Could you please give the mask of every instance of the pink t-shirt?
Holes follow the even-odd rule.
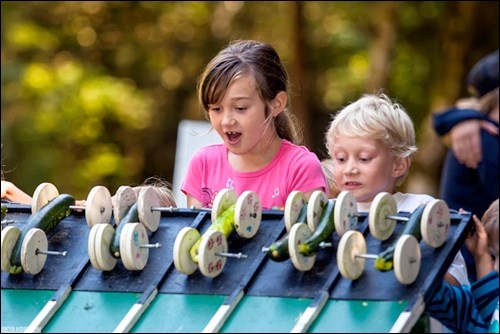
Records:
[[[251,172],[238,172],[233,169],[228,160],[228,148],[223,144],[209,145],[197,150],[189,162],[186,176],[181,186],[181,191],[192,196],[202,203],[203,208],[211,208],[215,197],[220,189],[227,188],[233,189],[238,195],[247,190],[252,190],[258,195],[263,209],[283,209],[290,191],[298,190],[304,192],[308,192],[316,188],[320,188],[326,192],[327,186],[318,157],[304,146],[298,146],[286,140],[282,140],[281,147],[274,159],[266,166],[259,170]]]

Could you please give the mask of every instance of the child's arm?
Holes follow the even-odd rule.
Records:
[[[190,208],[202,208],[202,203],[192,196],[188,194],[186,194],[187,198],[187,207]]]
[[[494,268],[494,263],[492,258],[488,250],[488,237],[483,224],[475,214],[473,217],[475,224],[475,231],[473,234],[469,235],[465,242],[466,246],[470,250],[474,257],[476,265],[477,277],[479,279],[485,276],[491,272]]]
[[[1,198],[9,201],[18,203],[31,205],[32,201],[31,195],[30,196],[20,189],[14,184],[12,182],[1,180]]]

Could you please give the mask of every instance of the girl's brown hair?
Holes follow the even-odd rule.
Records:
[[[199,102],[205,110],[205,116],[209,121],[208,106],[221,101],[234,80],[244,73],[253,75],[256,82],[259,95],[266,104],[266,117],[273,124],[277,134],[281,139],[286,139],[295,144],[302,144],[302,135],[295,116],[290,112],[288,107],[272,120],[268,105],[276,96],[281,91],[288,93],[289,79],[288,74],[277,52],[271,45],[251,40],[238,40],[232,42],[222,50],[208,63],[199,79],[197,89]]]

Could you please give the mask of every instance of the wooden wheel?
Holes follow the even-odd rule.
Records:
[[[200,244],[198,257],[199,261],[199,269],[204,276],[211,277],[216,277],[221,273],[225,265],[226,257],[217,255],[221,253],[227,253],[228,247],[226,237],[220,231],[212,230],[202,236],[202,240]]]
[[[128,223],[123,228],[123,230],[120,236],[120,252],[122,261],[126,269],[134,271],[142,270],[147,263],[149,255],[149,248],[145,247],[141,247],[141,245],[145,245],[149,243],[149,240],[146,228],[140,223]]]
[[[118,225],[123,217],[125,216],[129,208],[134,204],[136,200],[136,196],[134,190],[129,186],[120,186],[116,192],[114,201],[113,212],[114,217],[115,225]]]
[[[396,244],[394,255],[394,271],[397,279],[400,283],[408,285],[415,281],[419,272],[421,260],[421,254],[418,240],[413,235],[405,234],[399,238]]]
[[[10,260],[12,252],[19,237],[21,233],[18,227],[12,226],[7,226],[2,230],[1,235],[1,271],[5,272],[9,272],[10,266]]]
[[[328,197],[323,191],[317,190],[312,193],[309,199],[307,209],[307,224],[311,230],[311,231],[315,231],[320,219],[322,211],[324,210],[328,201]]]
[[[427,204],[423,212],[420,226],[422,237],[428,245],[434,248],[438,248],[446,241],[450,225],[450,213],[447,203],[439,199],[434,199]]]
[[[106,187],[102,186],[93,187],[88,196],[86,202],[85,213],[86,221],[89,227],[91,227],[97,224],[107,224],[110,222],[112,214],[112,200],[111,195],[109,191]]]
[[[90,260],[93,267],[98,270],[105,271],[112,271],[116,264],[117,259],[112,256],[110,249],[111,242],[113,238],[115,231],[114,227],[109,224],[96,224],[90,230],[88,242],[88,251]]]
[[[367,249],[366,242],[362,233],[356,230],[350,230],[343,235],[340,240],[337,251],[337,265],[342,276],[351,280],[355,280],[359,278],[363,272],[365,267],[365,259],[360,257],[355,256],[359,254],[366,254]]]
[[[393,196],[386,192],[382,192],[377,194],[370,207],[368,218],[370,234],[374,237],[382,241],[388,239],[392,234],[396,225],[396,219],[386,217],[388,216],[397,214],[397,207],[396,202]]]
[[[190,275],[195,272],[198,266],[192,259],[190,254],[190,250],[192,247],[198,240],[201,236],[198,230],[194,228],[190,227],[184,227],[178,233],[174,242],[173,251],[173,255],[174,265],[177,270],[178,271],[187,275]]]
[[[46,204],[53,199],[59,195],[59,190],[51,183],[45,182],[38,185],[34,192],[32,200],[32,205],[31,210],[33,214],[37,212]]]
[[[138,212],[139,220],[149,231],[154,232],[157,230],[160,223],[161,215],[161,211],[153,211],[152,208],[161,206],[161,199],[159,194],[155,187],[151,186],[147,186],[141,190],[138,196],[137,203],[138,201]]]
[[[221,214],[228,208],[232,205],[236,203],[238,198],[236,194],[232,189],[225,188],[220,190],[216,196],[213,203],[211,218],[213,224]]]
[[[355,230],[357,226],[358,217],[357,208],[357,204],[356,200],[354,196],[351,192],[347,191],[342,191],[338,196],[335,201],[333,221],[334,221],[335,229],[338,235],[341,236],[348,230]]]
[[[23,240],[22,244],[21,253],[21,264],[24,272],[30,274],[35,275],[39,273],[43,268],[46,261],[47,255],[45,254],[38,253],[38,251],[47,251],[48,247],[48,241],[46,235],[42,229],[36,228],[31,228],[28,232]]]
[[[260,224],[262,216],[262,209],[260,201],[256,193],[252,191],[244,191],[239,197],[236,203],[235,208],[235,212],[234,219],[235,229],[239,236],[246,238],[252,238],[258,231]]]
[[[288,196],[285,204],[284,215],[284,220],[287,232],[289,232],[292,226],[292,225],[296,223],[302,209],[307,203],[306,199],[304,195],[301,191],[296,191],[291,192]]]
[[[315,262],[316,255],[308,256],[304,256],[299,252],[298,247],[301,243],[311,236],[312,233],[309,226],[304,223],[295,223],[292,227],[289,233],[288,246],[289,250],[290,258],[295,268],[300,271],[309,271],[313,266]]]

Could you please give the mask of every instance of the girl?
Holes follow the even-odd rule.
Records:
[[[188,207],[211,208],[216,195],[222,188],[232,188],[238,195],[250,189],[258,194],[263,209],[280,209],[284,207],[288,194],[295,189],[301,191],[308,197],[315,190],[327,191],[326,183],[318,157],[304,146],[300,145],[301,138],[293,116],[288,109],[288,75],[275,49],[270,45],[250,40],[234,41],[214,57],[206,67],[200,78],[198,85],[198,98],[205,111],[205,115],[224,142],[204,147],[195,152],[188,165],[187,173],[181,187],[181,191],[186,194]]]

